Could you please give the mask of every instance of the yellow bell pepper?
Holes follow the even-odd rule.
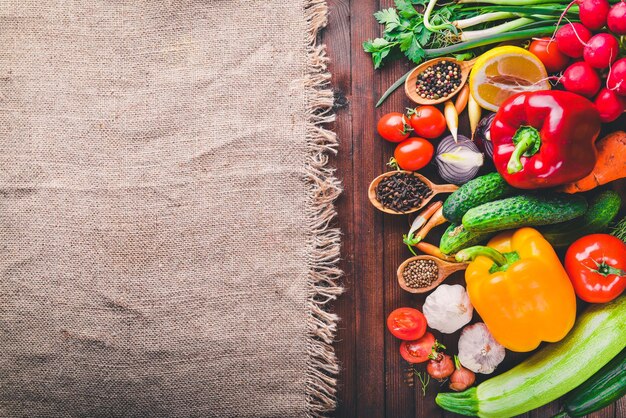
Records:
[[[496,340],[505,347],[513,351],[526,352],[535,349],[542,341],[555,342],[564,338],[574,324],[576,312],[576,300],[574,291],[566,272],[554,250],[537,230],[530,228],[523,228],[516,231],[507,231],[495,237],[486,246],[476,246],[459,251],[456,256],[457,261],[472,261],[467,268],[465,275],[469,297],[474,307],[481,317]]]

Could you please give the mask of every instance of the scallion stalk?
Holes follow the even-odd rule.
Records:
[[[493,12],[491,13],[487,13],[469,18],[458,20],[452,23],[456,27],[459,29],[463,29],[471,27],[482,23],[517,17],[516,13],[506,12]]]
[[[423,23],[425,28],[432,32],[437,32],[446,29],[455,29],[454,25],[447,23],[436,25],[431,24],[430,20],[430,16],[438,0],[430,0],[424,12],[423,19]]]
[[[545,0],[457,0],[457,4],[470,4],[481,3],[498,5],[509,6],[529,6],[541,4],[541,5],[545,4]],[[557,4],[569,4],[569,0],[568,2],[560,3]]]
[[[478,47],[508,41],[550,35],[556,30],[555,26],[545,26],[543,27],[514,31],[506,33],[500,33],[482,38],[464,42],[439,48],[428,49],[424,49],[425,58],[434,58],[445,55],[452,54]]]
[[[542,4],[538,6],[530,6],[526,7],[522,6],[512,6],[490,5],[466,7],[463,9],[467,12],[473,11],[488,13],[503,13],[508,12],[517,15],[522,15],[539,14],[560,17],[566,8],[566,5],[554,5]],[[578,14],[579,9],[577,5],[574,5],[566,11],[566,15],[574,16]]]
[[[498,34],[505,33],[523,26],[534,22],[534,19],[524,18],[519,18],[514,20],[491,27],[487,29],[478,30],[472,31],[463,31],[459,38],[462,42],[486,38]]]

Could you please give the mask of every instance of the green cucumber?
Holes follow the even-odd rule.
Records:
[[[601,409],[619,400],[622,396],[626,395],[626,350],[625,349],[585,382],[567,395],[564,400],[563,407],[564,411],[554,417],[582,417],[593,412]]]
[[[587,209],[587,202],[583,196],[577,195],[556,194],[551,196],[529,195],[520,195],[487,203],[471,209],[463,216],[462,223],[467,230],[473,232],[492,232],[528,226],[538,226],[568,221],[584,214]]]
[[[465,415],[492,418],[509,418],[526,412],[551,402],[582,384],[626,347],[626,297],[621,297],[609,303],[593,305],[580,315],[574,327],[564,339],[559,342],[548,345],[518,366],[475,387],[460,393],[439,393],[436,398],[437,404],[446,410]]]
[[[598,232],[604,230],[618,213],[621,205],[621,200],[619,194],[611,189],[598,194],[590,201],[588,209],[583,216],[565,222],[547,226],[539,229],[543,235],[553,246],[558,247],[568,246],[582,236]]]
[[[480,233],[467,231],[462,224],[458,225],[452,223],[442,235],[439,246],[440,250],[445,254],[453,254],[460,250],[484,242],[496,234],[493,233]]]
[[[491,173],[471,180],[463,185],[449,196],[445,201],[443,205],[443,215],[449,221],[460,225],[463,216],[469,209],[489,202],[509,196],[515,193],[516,189],[511,186],[497,173]]]

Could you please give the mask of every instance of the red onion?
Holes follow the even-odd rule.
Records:
[[[450,376],[454,372],[455,368],[452,360],[450,356],[442,353],[437,353],[434,358],[429,361],[427,367],[427,371],[430,376],[438,380],[442,380]]]
[[[456,142],[452,136],[448,136],[441,140],[437,148],[436,156],[435,160],[438,168],[439,175],[446,181],[455,184],[462,184],[474,178],[477,174],[484,161],[484,156],[473,142],[463,135],[458,135],[458,142]]]
[[[473,385],[475,381],[475,373],[468,369],[463,367],[460,363],[457,356],[454,356],[455,371],[453,373],[450,377],[450,382],[449,386],[451,390],[459,392],[465,390]]]
[[[493,143],[491,142],[490,131],[491,125],[495,117],[495,113],[491,113],[481,119],[477,126],[476,131],[474,135],[474,140],[477,145],[486,155],[489,159],[493,159]]]

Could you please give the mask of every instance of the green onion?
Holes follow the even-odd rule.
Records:
[[[516,17],[518,16],[514,13],[508,12],[494,12],[490,13],[487,13],[469,18],[458,20],[452,24],[459,29],[463,29],[467,28],[483,23],[505,19]]]
[[[503,33],[520,27],[534,22],[534,19],[524,18],[520,18],[486,29],[471,31],[463,31],[459,38],[462,41],[470,41],[485,38],[497,34]]]
[[[428,49],[424,50],[426,58],[433,58],[483,46],[503,42],[534,37],[543,36],[551,34],[555,31],[555,26],[546,26],[538,28],[521,30],[505,33],[500,33],[482,38],[464,42],[440,48]]]

